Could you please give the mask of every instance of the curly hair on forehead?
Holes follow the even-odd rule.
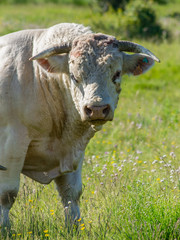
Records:
[[[89,42],[91,43],[96,42],[97,44],[100,43],[108,43],[106,44],[116,43],[117,41],[115,37],[108,35],[107,35],[100,33],[96,33],[98,34],[91,33],[93,34],[82,35],[76,38],[73,43],[73,47],[75,47],[80,44],[82,43],[86,43],[85,44]]]
[[[83,35],[79,37],[78,37],[73,41],[72,48],[70,55],[76,57],[80,57],[84,55],[87,55],[88,52],[92,54],[93,51],[95,55],[97,53],[101,54],[105,53],[108,46],[112,47],[113,48],[118,48],[118,44],[116,39],[115,37],[99,33],[97,34],[93,34]]]

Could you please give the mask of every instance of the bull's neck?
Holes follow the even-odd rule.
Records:
[[[70,83],[68,77],[63,77],[63,75],[59,75],[58,77],[51,75],[51,77],[47,76],[42,77],[41,83],[41,87],[43,90],[53,124],[51,135],[56,137],[66,142],[66,144],[70,143],[69,144],[83,141],[84,148],[85,146],[93,135],[94,135],[95,131],[89,124],[82,122],[79,114],[76,108],[71,95],[70,87]]]

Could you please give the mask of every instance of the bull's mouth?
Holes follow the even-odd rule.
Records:
[[[108,120],[97,119],[95,120],[91,120],[88,122],[92,125],[96,125],[97,126],[105,124]]]

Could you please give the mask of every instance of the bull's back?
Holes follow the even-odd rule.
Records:
[[[0,125],[4,121],[6,121],[16,113],[16,112],[21,111],[26,103],[27,98],[30,91],[29,91],[32,86],[33,75],[32,64],[29,60],[32,54],[33,44],[34,39],[39,36],[42,30],[26,30],[13,33],[0,37],[0,89]]]

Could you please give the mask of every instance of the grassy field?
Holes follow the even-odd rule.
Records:
[[[121,240],[125,239],[140,240],[180,240],[180,126],[180,53],[179,48],[180,42],[175,34],[171,42],[155,43],[135,40],[152,50],[161,60],[161,64],[157,64],[146,74],[138,78],[124,77],[122,92],[114,121],[105,125],[102,131],[98,132],[87,147],[83,170],[83,192],[81,200],[81,211],[84,222],[80,223],[80,231],[72,235],[67,232],[64,226],[64,217],[63,208],[53,183],[47,186],[41,185],[23,176],[21,178],[21,188],[16,201],[10,215],[12,222],[12,237],[1,237],[1,239],[52,239],[96,239]],[[115,35],[121,39],[121,31],[117,29],[117,14],[109,13],[102,17],[98,12],[94,12],[88,6],[58,5],[47,4],[45,5],[0,5],[0,35],[21,29],[30,28],[46,27],[61,22],[76,22],[91,26],[93,30]],[[180,32],[180,20],[167,18],[167,15],[171,14],[179,9],[180,5],[177,0],[177,3],[156,7],[161,19],[172,31]]]

